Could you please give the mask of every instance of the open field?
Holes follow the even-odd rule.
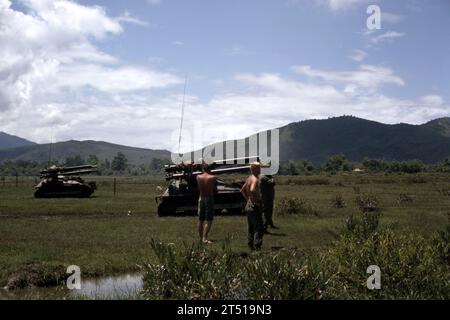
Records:
[[[142,265],[157,260],[150,246],[152,238],[166,243],[189,244],[197,241],[196,217],[177,217],[157,218],[155,197],[159,192],[156,187],[165,185],[163,179],[118,177],[117,193],[114,197],[112,178],[97,177],[98,189],[90,199],[33,199],[32,178],[20,178],[17,188],[13,177],[0,186],[0,286],[5,286],[11,276],[31,265],[62,266],[79,265],[84,276],[108,275],[139,271]],[[326,247],[338,238],[348,216],[358,214],[359,210],[355,202],[357,194],[371,194],[377,198],[380,215],[381,228],[389,226],[399,233],[414,233],[429,238],[447,227],[450,210],[450,178],[444,174],[394,175],[376,174],[345,174],[333,176],[277,177],[277,206],[275,210],[275,223],[280,228],[264,238],[263,252],[282,248],[295,249],[305,252]],[[210,237],[216,242],[210,246],[213,250],[218,249],[226,242],[234,252],[246,252],[246,221],[244,216],[217,216]],[[280,212],[280,199],[298,197],[307,203],[313,214],[286,215]],[[333,199],[340,194],[345,203],[345,208],[336,208]]]

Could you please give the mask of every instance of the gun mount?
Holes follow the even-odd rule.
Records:
[[[86,182],[79,176],[82,175],[97,172],[96,166],[88,165],[81,166],[65,167],[52,166],[39,172],[41,180],[37,186],[34,195],[35,198],[45,198],[68,197],[88,197],[97,189],[96,182]]]
[[[202,164],[196,163],[182,163],[174,165],[166,165],[164,169],[166,173],[166,180],[169,181],[169,185],[162,195],[155,198],[158,205],[158,216],[181,215],[192,215],[196,214],[199,195],[196,176],[202,173]],[[245,200],[240,191],[243,183],[239,182],[229,183],[217,178],[217,192],[215,195],[215,209],[216,213],[222,213],[230,215],[237,214],[242,214],[245,204]],[[250,163],[259,160],[257,157],[246,157],[216,161],[210,164],[211,174],[218,175],[236,173],[245,173],[249,171]]]

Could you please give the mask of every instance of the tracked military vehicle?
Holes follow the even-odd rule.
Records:
[[[97,171],[96,167],[91,165],[84,165],[82,166],[64,167],[52,166],[40,172],[40,176],[41,180],[35,188],[36,190],[34,194],[34,198],[54,198],[77,197],[81,198],[91,196],[96,189],[96,182],[85,182],[79,175],[89,174]]]
[[[155,199],[158,204],[158,208],[157,212],[158,216],[187,215],[193,215],[197,213],[197,209],[199,194],[197,183],[196,176],[202,173],[202,164],[192,163],[183,163],[176,165],[165,165],[166,179],[169,183],[168,187],[163,193]],[[229,183],[217,178],[217,192],[214,197],[215,207],[215,212],[228,215],[242,214],[245,204],[245,200],[240,192],[243,182],[233,182]],[[211,173],[215,175],[222,175],[234,173],[248,173],[252,161],[258,161],[258,157],[247,157],[217,161],[210,164]]]

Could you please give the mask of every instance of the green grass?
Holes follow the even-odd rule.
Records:
[[[189,244],[197,240],[196,227],[197,217],[177,217],[157,218],[155,196],[159,193],[157,185],[165,187],[165,181],[152,178],[118,178],[117,195],[113,194],[113,178],[96,177],[99,188],[90,199],[33,199],[33,179],[20,178],[16,188],[14,177],[0,185],[0,286],[4,286],[12,275],[23,266],[30,264],[79,265],[84,276],[109,275],[139,270],[141,265],[157,260],[149,244],[152,238],[166,243]],[[299,177],[278,177],[276,201],[283,198],[298,197],[305,200],[317,210],[317,215],[283,215],[275,208],[275,224],[281,228],[264,237],[263,251],[269,251],[273,248],[298,249],[303,252],[325,248],[337,239],[347,217],[359,211],[355,200],[358,192],[375,194],[379,200],[381,227],[391,226],[397,232],[412,231],[428,239],[445,228],[450,210],[450,196],[442,191],[450,190],[450,179],[444,174],[399,175],[349,174],[348,175]],[[244,216],[225,217],[216,216],[210,237],[217,242],[211,246],[218,249],[228,238],[230,248],[237,252],[246,251],[246,220]],[[331,204],[337,194],[341,194],[346,204],[346,208],[336,208]],[[411,197],[412,202],[400,203],[399,198],[402,193]]]

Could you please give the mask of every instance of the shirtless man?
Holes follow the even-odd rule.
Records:
[[[248,245],[251,250],[260,250],[262,245],[264,230],[261,206],[262,205],[261,200],[259,177],[261,170],[260,164],[257,162],[252,163],[250,168],[252,174],[247,179],[241,190],[241,192],[247,202],[245,207],[245,211],[247,216],[248,228]]]
[[[198,202],[198,214],[199,218],[198,227],[199,236],[203,243],[212,243],[208,239],[208,235],[213,221],[214,213],[214,194],[216,191],[216,178],[211,173],[209,165],[205,164],[203,166],[203,173],[196,177],[199,191],[200,194]]]

